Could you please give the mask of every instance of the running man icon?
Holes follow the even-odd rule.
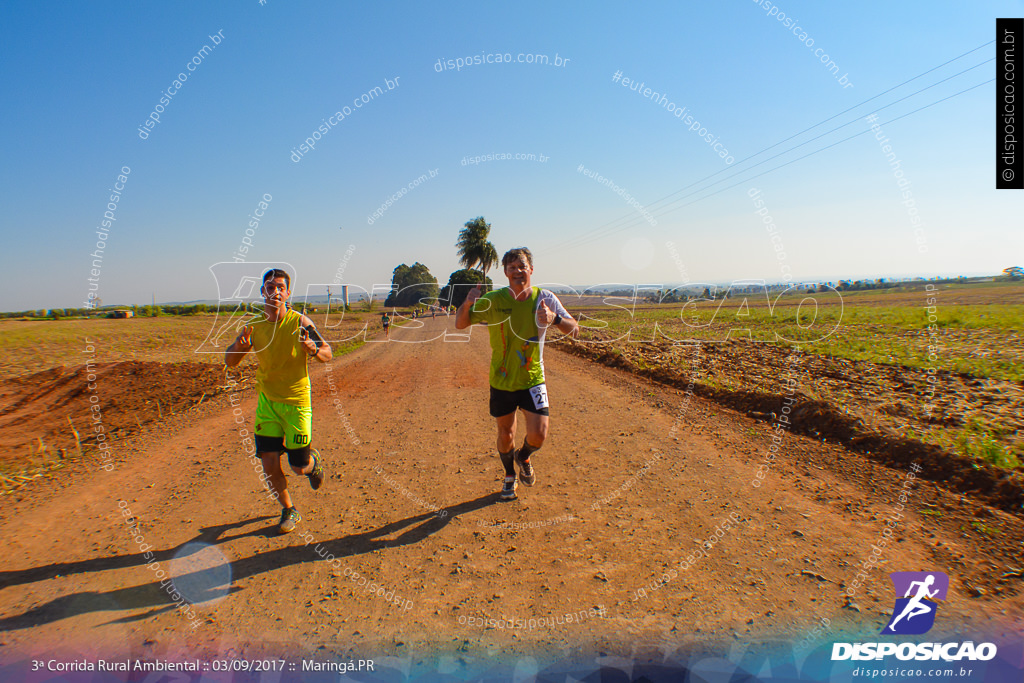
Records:
[[[893,611],[893,618],[880,633],[887,634],[915,635],[925,633],[933,626],[937,609],[937,600],[945,599],[948,591],[949,577],[942,572],[895,572],[890,575],[898,596],[901,592],[904,597],[896,599]]]

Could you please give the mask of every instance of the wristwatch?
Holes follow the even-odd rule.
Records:
[[[562,320],[562,317],[558,314],[557,313],[554,319],[553,318],[552,324],[557,326]]]

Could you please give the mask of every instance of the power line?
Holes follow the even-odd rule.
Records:
[[[725,191],[744,184],[752,180],[814,155],[855,138],[870,132],[870,129],[855,134],[809,153],[747,178],[739,182],[720,189],[687,203],[663,212],[659,216],[665,215],[698,202]],[[987,81],[980,83],[889,120],[877,125],[881,126],[889,124],[980,87],[995,82],[994,78]],[[583,240],[574,244],[573,246],[581,246],[604,238],[621,231],[636,226],[632,225],[626,225],[606,234],[595,236],[588,236]]]
[[[731,177],[735,177],[736,174],[744,172],[743,170],[737,170],[735,167],[775,147],[815,128],[880,97],[920,78],[947,65],[959,60],[966,56],[986,47],[996,42],[993,40],[965,52],[960,55],[927,70],[915,76],[885,90],[865,100],[823,120],[805,129],[771,145],[737,162],[736,166],[731,166],[720,170],[696,181],[670,194],[663,197],[648,205],[644,208],[652,208],[664,201],[692,187],[712,178],[721,173],[731,170],[737,171]],[[637,218],[632,211],[616,219],[614,219],[594,229],[594,231],[600,231],[616,224],[623,220],[630,219],[636,222]],[[578,238],[572,238],[551,248],[551,250],[562,248],[569,246],[573,246]],[[961,72],[930,86],[931,87],[979,66],[993,59],[989,59],[976,66]],[[929,88],[925,88],[920,91],[888,105],[885,108],[925,90]],[[594,236],[593,231],[590,234],[582,237],[588,242]],[[619,230],[612,230],[609,234],[613,234]],[[629,228],[640,223],[632,223]],[[798,145],[789,150],[795,149],[802,145]],[[775,158],[780,155],[775,155]],[[707,189],[708,186],[702,189]]]
[[[860,121],[860,115],[858,117],[767,158],[745,169],[734,169],[734,173],[704,187],[695,190],[661,207],[663,209],[685,199],[755,168],[841,129]],[[991,58],[903,97],[871,112],[875,114],[967,72],[980,67],[995,60]],[[614,229],[605,228],[604,232],[600,235],[592,233],[586,239],[613,234],[623,228],[639,225],[637,216],[630,214],[631,222],[624,226],[619,226]],[[684,188],[673,194],[677,194],[688,188]],[[698,183],[692,183],[689,188]]]
[[[909,79],[836,114],[753,154],[737,162],[737,166],[785,142],[794,138],[867,103],[881,96],[962,58],[995,42],[994,40],[979,46]],[[685,190],[728,170],[735,170],[736,166],[731,166],[719,170],[684,187],[679,190],[657,200],[645,208],[651,208]],[[594,229],[598,231],[608,226],[613,225],[624,219],[637,219],[634,213],[628,213],[622,216]],[[571,244],[571,239],[564,244]],[[556,245],[556,249],[564,245]]]

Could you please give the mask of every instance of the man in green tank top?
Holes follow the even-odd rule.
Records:
[[[543,345],[547,330],[552,327],[573,337],[578,337],[578,326],[552,291],[531,286],[533,264],[530,249],[516,247],[503,255],[502,264],[510,286],[483,294],[480,285],[474,287],[456,313],[456,329],[463,329],[485,321],[488,325],[492,354],[490,366],[490,413],[497,421],[497,448],[505,473],[501,495],[504,500],[516,499],[517,478],[515,464],[519,465],[519,480],[531,487],[537,479],[529,457],[543,445],[548,431],[549,411],[543,364]],[[517,451],[514,446],[517,410],[523,410],[527,433],[522,447]]]
[[[313,490],[319,489],[324,480],[324,469],[318,452],[311,448],[311,398],[307,363],[311,358],[325,363],[332,359],[331,347],[320,337],[310,318],[289,308],[287,302],[290,296],[290,277],[285,270],[273,269],[264,273],[261,291],[265,304],[263,316],[252,324],[246,326],[226,352],[225,362],[230,367],[237,366],[248,351],[253,350],[258,359],[257,381],[258,395],[254,430],[257,450],[270,485],[282,508],[279,532],[286,533],[292,531],[301,517],[292,503],[287,487],[287,479],[281,467],[281,454],[287,453],[289,463],[296,474],[307,476]]]

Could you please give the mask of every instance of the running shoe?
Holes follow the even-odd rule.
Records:
[[[517,480],[515,476],[505,476],[503,486],[499,497],[503,500],[511,500],[516,499]]]
[[[278,530],[282,534],[289,533],[295,529],[297,522],[301,521],[301,516],[295,507],[283,508]]]
[[[523,461],[519,459],[519,451],[516,451],[516,462],[519,466],[520,470],[519,478],[525,486],[533,486],[536,480],[535,474],[532,465],[529,461],[529,459]]]
[[[319,489],[322,485],[324,481],[324,470],[322,466],[320,455],[316,449],[310,449],[314,459],[314,466],[312,471],[306,475],[308,477],[310,485],[313,490]]]

